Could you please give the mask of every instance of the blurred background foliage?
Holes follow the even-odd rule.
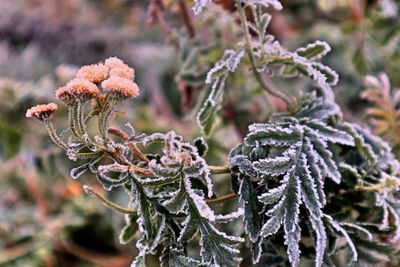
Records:
[[[240,31],[236,19],[230,13],[234,8],[233,0],[222,0],[194,18],[190,9],[193,1],[173,0],[134,1],[130,0],[1,0],[0,6],[0,266],[128,266],[136,252],[134,245],[121,246],[118,242],[118,232],[124,224],[123,217],[109,210],[83,193],[82,184],[70,179],[68,171],[72,165],[49,140],[42,126],[24,118],[25,109],[35,103],[53,101],[55,90],[73,76],[80,65],[98,62],[110,56],[117,56],[136,69],[136,80],[141,89],[141,99],[127,102],[115,119],[120,126],[129,120],[138,132],[167,131],[173,129],[190,140],[201,134],[195,120],[195,113],[207,87],[204,83],[206,73],[221,56],[224,50],[233,46]],[[398,149],[400,141],[398,137],[399,100],[392,97],[400,86],[400,0],[282,0],[284,12],[274,13],[270,30],[286,47],[295,48],[317,39],[327,41],[332,47],[332,51],[322,62],[337,71],[342,79],[334,91],[347,119],[367,124],[371,115],[366,109],[375,107],[378,111],[390,107],[392,118],[382,118],[382,113],[371,113],[381,121],[390,121],[390,131],[377,130]],[[266,96],[246,74],[246,70],[240,70],[229,79],[219,123],[214,136],[208,140],[210,148],[207,158],[211,165],[225,164],[229,150],[246,134],[247,127],[251,122],[267,120],[270,114],[284,106],[277,99]],[[377,75],[384,71],[391,82],[391,90],[381,102],[369,102],[367,97],[362,98],[361,93],[366,90],[363,79],[367,75]],[[311,87],[306,79],[297,81],[272,78],[275,84],[294,95],[298,95],[298,87]],[[107,196],[117,203],[127,203],[122,194],[114,191]],[[65,110],[61,110],[55,118],[55,126],[65,124]],[[225,194],[229,189],[224,181],[215,181],[220,192]],[[95,178],[88,176],[82,183],[96,184]]]

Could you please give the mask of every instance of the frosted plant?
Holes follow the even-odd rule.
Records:
[[[58,106],[53,103],[35,106],[27,111],[26,116],[37,119],[44,124],[52,140],[74,161],[80,160],[80,166],[71,169],[70,178],[77,179],[86,173],[93,174],[106,192],[120,187],[131,199],[125,208],[115,203],[86,184],[84,190],[107,206],[124,215],[126,224],[119,235],[122,245],[135,241],[138,252],[131,266],[146,266],[146,255],[158,255],[161,266],[238,266],[251,250],[253,263],[262,266],[376,266],[397,258],[400,235],[399,175],[400,165],[386,142],[357,125],[344,121],[340,108],[335,102],[332,88],[338,81],[337,73],[317,61],[330,51],[329,45],[320,40],[291,52],[281,46],[266,30],[271,18],[263,9],[271,7],[279,10],[283,8],[278,0],[236,0],[244,36],[233,49],[228,49],[208,73],[205,82],[211,86],[199,110],[197,118],[204,135],[210,137],[219,110],[223,104],[224,86],[242,65],[249,64],[253,79],[267,92],[283,101],[287,111],[271,115],[267,123],[252,123],[243,141],[230,151],[228,166],[212,166],[204,159],[209,147],[202,136],[189,143],[172,130],[166,133],[137,134],[131,124],[126,124],[127,132],[114,127],[112,119],[122,100],[138,97],[140,89],[134,81],[136,71],[117,58],[108,58],[105,62],[81,67],[74,79],[56,91],[56,97],[68,107],[68,126],[63,135],[58,134],[50,121]],[[290,97],[267,83],[268,74],[287,76],[309,76],[319,88],[311,93],[299,92],[300,98]],[[213,176],[219,174],[230,179],[232,193],[219,197],[214,187]],[[232,212],[232,206],[222,206],[222,215],[210,206],[233,198],[239,199]],[[211,1],[197,0],[193,9],[195,13],[201,12]],[[88,128],[88,123],[97,118],[97,131]],[[254,19],[250,23],[245,14],[249,9]],[[226,226],[235,222],[236,229]],[[250,31],[256,34],[252,39]]]
[[[226,50],[221,60],[217,62],[207,75],[206,83],[211,84],[211,91],[205,99],[197,115],[198,123],[206,136],[210,136],[216,121],[217,114],[222,105],[224,89],[229,73],[235,71],[246,53],[250,60],[250,66],[256,79],[260,84],[260,86],[272,95],[283,100],[289,108],[294,108],[294,103],[292,99],[269,85],[264,76],[267,73],[274,73],[286,77],[290,77],[303,75],[311,78],[315,83],[327,100],[334,101],[334,96],[332,87],[338,83],[338,77],[337,73],[328,67],[317,61],[330,52],[331,48],[326,42],[321,41],[317,41],[300,48],[292,52],[287,50],[279,44],[272,35],[265,33],[272,17],[262,9],[266,7],[271,7],[278,10],[282,9],[281,3],[276,0],[271,1],[267,0],[237,0],[236,5],[239,11],[241,23],[244,34],[244,40],[239,41],[235,50]],[[244,11],[248,9],[252,12],[253,22],[249,22]],[[250,31],[254,33],[256,38],[251,38]],[[207,3],[202,2],[204,7]]]
[[[324,191],[325,178],[329,178],[336,183],[340,183],[341,176],[332,151],[329,146],[336,144],[353,147],[354,143],[353,137],[349,134],[328,124],[330,118],[341,115],[337,105],[320,99],[314,99],[305,102],[300,110],[295,115],[278,114],[274,116],[268,124],[254,124],[249,127],[250,132],[245,139],[245,143],[232,150],[230,157],[232,166],[237,168],[240,173],[240,186],[239,193],[245,208],[245,220],[257,217],[259,222],[246,221],[246,229],[251,240],[261,246],[263,239],[278,232],[282,225],[284,232],[284,237],[290,262],[294,265],[298,265],[300,257],[299,243],[301,235],[300,222],[300,207],[303,203],[308,212],[309,221],[315,233],[316,265],[321,266],[326,245],[326,232],[322,221],[323,213],[321,209],[326,205],[326,197]],[[256,182],[267,190],[261,191],[256,200],[251,183]],[[265,215],[259,216],[260,211],[266,208]],[[254,259],[257,263],[261,254],[257,254]]]
[[[300,109],[294,114],[275,114],[267,124],[254,124],[249,127],[249,133],[242,144],[233,149],[230,156],[231,168],[237,173],[234,182],[238,184],[237,190],[244,208],[245,231],[253,244],[254,262],[259,262],[264,241],[271,236],[282,235],[287,249],[288,260],[294,266],[298,266],[300,259],[299,243],[303,241],[302,226],[307,228],[307,235],[314,239],[315,265],[320,267],[323,263],[332,265],[331,257],[336,254],[327,252],[328,237],[341,235],[346,239],[352,254],[352,259],[356,264],[369,263],[365,254],[371,252],[370,259],[385,261],[389,259],[387,255],[389,248],[385,250],[382,257],[382,245],[374,252],[374,235],[366,228],[373,225],[383,231],[388,231],[390,222],[389,217],[393,217],[394,223],[393,241],[399,239],[397,195],[399,179],[398,174],[399,162],[394,158],[385,142],[356,126],[342,121],[340,110],[336,104],[312,96],[301,103]],[[344,201],[340,195],[326,189],[328,183],[329,189],[346,194],[366,194],[362,201],[369,201],[371,205],[382,211],[381,221],[373,222],[370,217],[360,220],[350,217],[348,221],[337,215],[338,209],[333,209],[330,214],[325,211],[336,204],[329,198],[337,198],[337,201]],[[345,199],[349,206],[354,205],[354,198]],[[363,242],[369,244],[371,251],[364,251]],[[365,163],[356,162],[363,158]],[[366,237],[360,239],[359,233]],[[343,183],[343,173],[346,180]],[[347,188],[349,181],[351,189]]]
[[[27,111],[26,116],[38,119],[45,124],[54,142],[64,149],[71,160],[83,159],[87,162],[71,170],[70,174],[73,179],[77,179],[86,172],[95,174],[100,184],[108,191],[118,187],[124,188],[131,198],[129,208],[121,207],[107,199],[86,185],[85,191],[101,200],[105,205],[125,214],[126,224],[120,235],[120,240],[124,245],[133,239],[138,230],[142,237],[135,243],[140,252],[131,266],[143,266],[146,255],[156,253],[159,247],[163,245],[163,252],[160,256],[160,260],[166,266],[177,266],[178,262],[184,266],[231,266],[240,263],[240,252],[236,247],[244,239],[229,235],[216,228],[215,224],[235,220],[244,213],[240,211],[218,216],[208,205],[205,199],[213,197],[213,186],[210,169],[203,157],[207,149],[207,145],[202,138],[196,139],[195,146],[186,142],[172,131],[165,134],[157,133],[136,136],[132,126],[128,123],[127,127],[132,131],[131,136],[116,128],[110,127],[112,115],[120,101],[137,96],[139,92],[138,86],[132,81],[135,71],[116,58],[109,58],[102,64],[84,66],[77,72],[77,77],[56,91],[56,96],[67,105],[69,112],[69,136],[59,137],[50,121],[58,106],[53,103],[35,106]],[[196,237],[201,248],[199,259],[190,258],[185,253],[185,245]],[[161,143],[162,147],[158,155],[146,155],[140,151],[139,146],[147,146],[153,143]],[[98,135],[93,136],[88,130],[87,123],[97,116],[98,120]],[[87,112],[85,103],[89,100],[93,101],[92,110]],[[110,134],[119,137],[122,142],[111,139]]]

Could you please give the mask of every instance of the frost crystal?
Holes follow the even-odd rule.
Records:
[[[200,14],[207,4],[211,3],[213,1],[211,0],[195,0],[195,3],[192,9],[194,14],[196,15]]]

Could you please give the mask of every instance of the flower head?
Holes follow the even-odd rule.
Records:
[[[106,59],[104,64],[110,69],[117,68],[129,68],[129,66],[125,64],[122,60],[116,57],[111,57],[107,59]]]
[[[75,103],[76,102],[76,98],[74,94],[71,92],[67,86],[62,86],[64,87],[60,87],[56,92],[56,97],[62,101],[67,105],[71,105]]]
[[[109,71],[108,67],[101,63],[97,64],[95,64],[83,66],[79,69],[76,75],[76,78],[84,79],[94,83],[99,83],[103,81],[108,78]]]
[[[116,76],[111,76],[111,77],[104,81],[101,84],[104,90],[113,94],[116,98],[121,99],[136,97],[139,95],[139,89],[136,83],[129,79]]]
[[[88,100],[98,96],[100,92],[97,86],[93,83],[85,79],[75,78],[69,82],[66,86],[59,88],[56,92],[56,96],[68,105],[75,103],[77,99],[82,100]]]
[[[42,104],[34,106],[30,108],[26,111],[26,117],[29,118],[35,118],[43,121],[44,120],[50,118],[55,111],[57,110],[58,106],[54,103],[49,103],[47,104]]]
[[[112,68],[109,73],[111,77],[112,76],[115,76],[125,78],[127,79],[134,80],[134,76],[135,74],[134,69],[127,66],[128,67],[120,67]]]

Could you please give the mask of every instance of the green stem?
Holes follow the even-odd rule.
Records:
[[[209,168],[212,174],[226,174],[230,173],[230,169],[229,166],[209,166]]]
[[[214,199],[206,200],[205,202],[208,204],[214,204],[227,200],[233,199],[239,196],[234,193],[230,193],[232,194],[225,195]]]
[[[89,122],[92,118],[98,114],[98,111],[96,110],[92,110],[86,117],[84,120],[84,124],[85,123]]]
[[[111,116],[114,110],[115,106],[116,103],[114,99],[110,99],[110,97],[108,94],[106,97],[105,103],[108,103],[108,105],[106,105],[106,109],[101,111],[99,115],[99,129],[100,133],[104,139],[106,139],[107,129],[110,123]]]
[[[122,213],[135,215],[137,214],[136,211],[132,210],[122,207],[115,203],[109,200],[97,192],[93,190],[93,189],[86,185],[82,186],[84,187],[85,192],[95,197],[99,200],[105,205],[110,208],[120,212]]]
[[[71,130],[75,137],[81,139],[81,137],[78,131],[77,132],[76,123],[76,113],[77,105],[72,105],[74,106],[68,106],[68,116],[69,126]]]
[[[84,121],[84,103],[81,101],[79,101],[77,107],[76,117],[77,123],[78,128],[81,133],[84,134],[86,133],[86,127]]]
[[[288,110],[292,110],[294,107],[292,100],[288,96],[281,92],[269,86],[267,82],[262,75],[257,69],[256,57],[255,56],[252,49],[250,33],[249,34],[247,19],[245,13],[245,8],[246,7],[242,6],[243,0],[237,0],[238,7],[240,16],[240,18],[245,36],[246,46],[246,50],[251,62],[252,70],[255,77],[264,90],[276,97],[280,99],[286,103]]]
[[[47,131],[51,139],[56,145],[65,150],[68,150],[68,146],[59,138],[53,125],[49,120],[44,120],[44,124]]]

